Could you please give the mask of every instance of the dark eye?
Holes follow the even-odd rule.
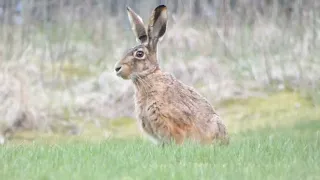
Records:
[[[139,58],[143,58],[144,56],[144,52],[140,50],[138,51],[136,51],[135,56],[135,57]]]

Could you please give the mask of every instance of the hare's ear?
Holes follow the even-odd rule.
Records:
[[[146,43],[147,43],[148,39],[146,31],[142,18],[138,15],[129,7],[127,7],[127,11],[130,23],[133,31],[138,41],[143,44]]]
[[[148,31],[149,43],[153,43],[151,44],[155,47],[159,39],[164,35],[166,31],[167,21],[167,7],[164,5],[160,5],[154,9],[150,18],[148,26]]]

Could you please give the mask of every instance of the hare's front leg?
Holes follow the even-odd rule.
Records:
[[[163,146],[169,143],[173,142],[176,144],[183,144],[184,140],[185,140],[186,134],[182,129],[173,124],[169,122],[171,121],[165,118],[160,118],[156,121],[155,125],[157,135],[161,141]]]
[[[176,122],[171,115],[166,115],[168,114],[161,111],[161,108],[157,107],[157,103],[152,103],[151,105],[147,106],[145,113],[146,114],[141,114],[140,119],[141,117],[141,126],[143,130],[147,133],[153,142],[157,141],[157,144],[161,143],[161,146],[165,146],[164,145],[173,141],[177,144],[181,144],[183,143],[187,133],[187,132],[184,131],[188,128],[183,126],[185,125],[174,123]],[[182,126],[184,127],[179,127]]]

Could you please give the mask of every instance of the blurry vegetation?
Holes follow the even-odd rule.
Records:
[[[320,2],[316,0],[172,0],[156,0],[152,1],[132,0],[0,0],[0,70],[4,77],[16,76],[16,71],[23,80],[13,81],[13,85],[3,84],[8,81],[0,77],[1,94],[12,94],[2,101],[20,103],[19,86],[23,87],[23,95],[27,100],[23,108],[1,117],[9,127],[12,121],[17,121],[17,113],[27,112],[33,116],[26,116],[25,121],[32,121],[34,129],[54,133],[75,134],[79,135],[92,131],[97,131],[99,135],[107,132],[120,135],[137,133],[134,119],[133,90],[131,83],[114,76],[113,67],[127,49],[137,44],[130,28],[125,8],[128,5],[138,12],[146,22],[153,8],[159,4],[167,4],[169,11],[169,21],[167,33],[160,45],[159,58],[163,70],[170,72],[184,82],[195,87],[210,100],[223,116],[232,132],[244,131],[251,128],[278,125],[290,125],[305,118],[319,120],[320,90],[320,35]],[[1,106],[3,113],[13,106]],[[69,133],[75,129],[79,133]]]
[[[290,127],[299,122],[307,120],[312,121],[314,120],[319,121],[320,119],[320,106],[313,106],[312,102],[307,99],[296,93],[288,92],[280,92],[282,93],[273,94],[269,96],[252,98],[241,100],[230,100],[223,102],[220,106],[222,113],[225,118],[229,128],[231,132],[244,132],[248,130],[253,130],[266,127],[281,127],[285,126]]]

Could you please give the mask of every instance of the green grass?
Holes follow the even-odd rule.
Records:
[[[7,180],[16,179],[57,179],[61,180],[82,179],[320,179],[320,121],[304,121],[289,128],[261,129],[257,131],[252,131],[233,134],[231,144],[227,146],[199,146],[190,143],[183,146],[170,145],[163,148],[155,146],[148,141],[133,138],[125,140],[117,139],[94,142],[74,141],[55,143],[57,144],[38,142],[26,145],[10,144],[0,147],[0,177]]]
[[[199,146],[190,143],[183,146],[171,145],[163,148],[155,146],[150,142],[139,138],[140,134],[136,127],[135,120],[124,117],[112,120],[102,129],[98,129],[89,123],[85,125],[85,132],[78,136],[67,136],[59,133],[47,134],[32,132],[22,132],[13,137],[10,142],[0,148],[0,179],[46,179],[57,179],[61,180],[78,179],[206,179],[320,179],[320,110],[318,106],[314,106],[309,99],[293,92],[274,93],[264,98],[251,98],[240,100],[230,100],[218,105],[219,110],[227,125],[232,138],[229,146]],[[105,132],[112,133],[109,138],[104,137]]]

